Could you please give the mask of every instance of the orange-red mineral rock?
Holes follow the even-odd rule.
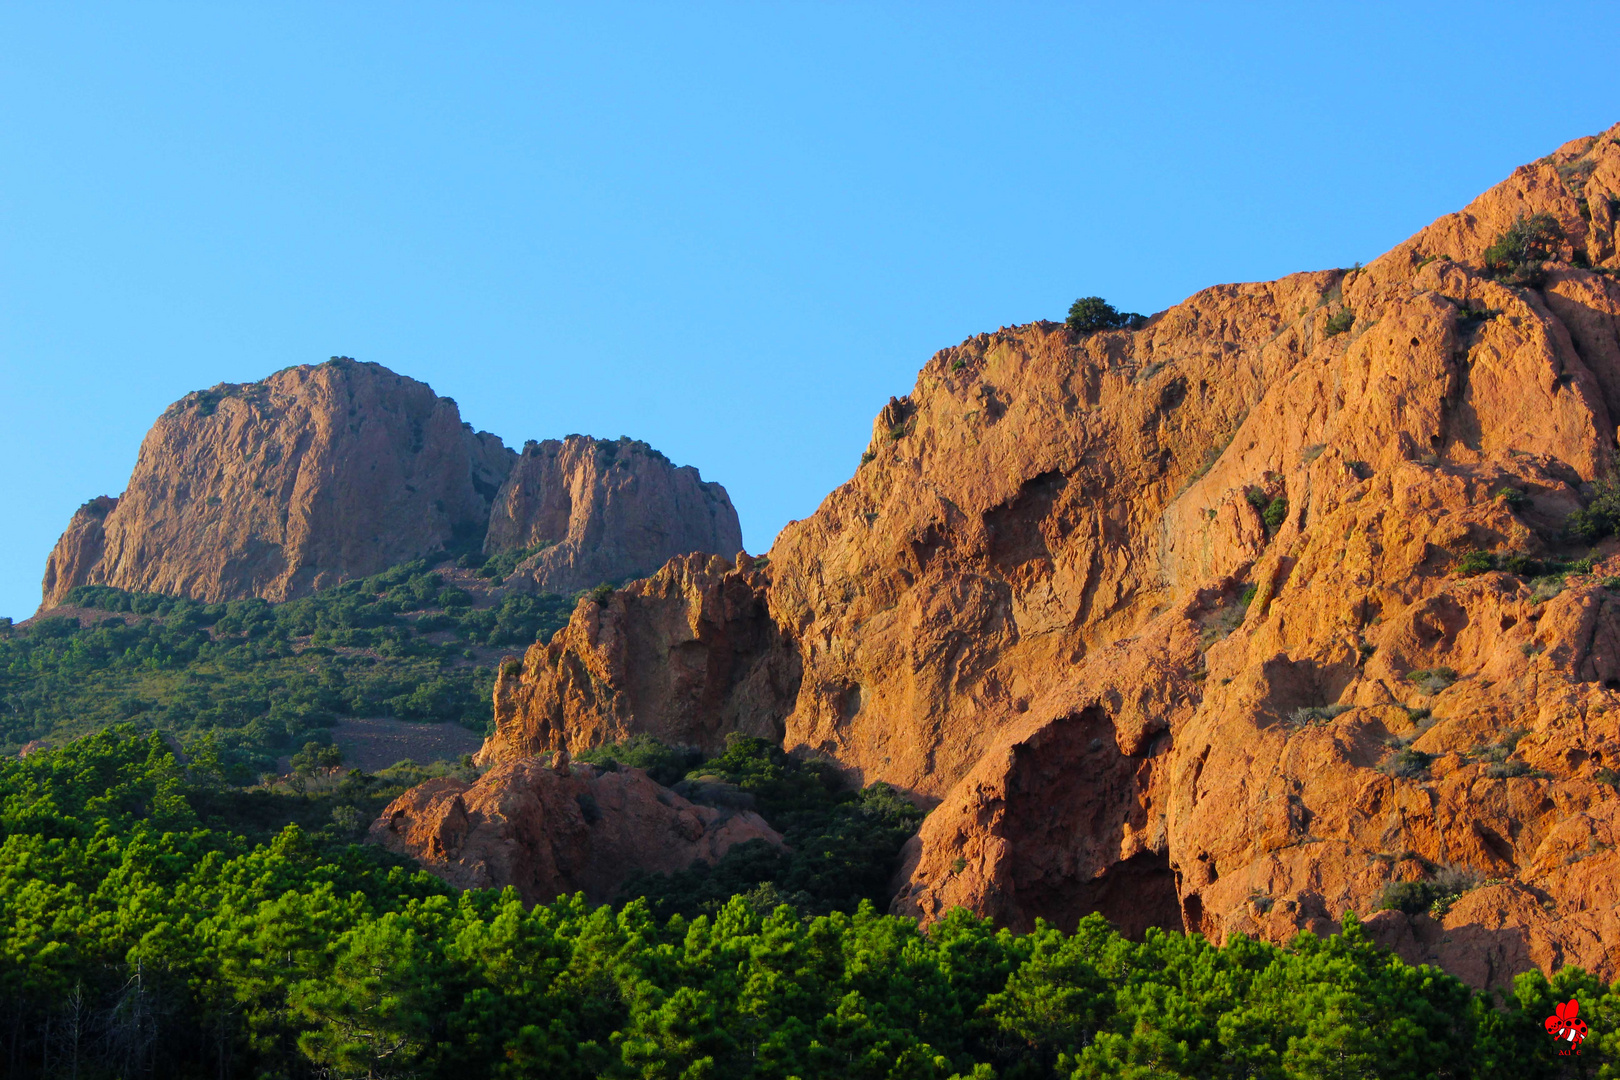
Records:
[[[495,689],[496,731],[481,750],[480,763],[515,760],[556,750],[586,748],[648,732],[667,744],[699,747],[711,754],[723,749],[726,734],[735,731],[780,740],[781,716],[797,682],[796,657],[784,644],[764,602],[767,577],[742,555],[736,568],[717,556],[690,555],[672,560],[655,575],[599,599],[581,599],[568,624],[547,643],[533,645],[521,662],[503,665]]]
[[[628,878],[639,872],[670,873],[698,862],[713,864],[732,846],[754,839],[780,845],[782,838],[755,813],[694,804],[651,780],[642,770],[625,767],[610,772],[588,764],[559,764],[529,759],[499,765],[473,783],[446,777],[419,784],[390,804],[370,829],[370,841],[418,859],[425,868],[459,888],[515,887],[526,903],[547,903],[561,895],[583,892],[592,902],[608,902]]]
[[[1239,930],[1275,941],[1375,910],[1393,882],[1420,882],[1433,911],[1378,914],[1373,929],[1413,959],[1433,958],[1480,984],[1498,984],[1528,964],[1580,963],[1610,979],[1620,974],[1613,825],[1620,758],[1620,561],[1613,538],[1591,545],[1566,529],[1613,469],[1620,412],[1620,128],[1561,147],[1364,267],[1210,288],[1130,329],[1082,335],[1050,322],[982,334],[929,360],[911,393],[881,410],[862,467],[809,517],[782,530],[763,569],[675,565],[586,611],[501,679],[488,761],[647,733],[710,746],[727,730],[777,731],[788,750],[836,759],[854,780],[896,783],[933,808],[907,854],[894,906],[929,919],[961,904],[1017,927],[1101,910],[1130,930],[1171,925],[1220,939]],[[1541,232],[1545,250],[1515,266],[1486,251],[1511,230]]]
[[[461,534],[483,535],[490,504],[516,457],[496,437],[463,426],[455,403],[421,383],[374,365],[338,358],[328,363],[288,368],[254,384],[226,384],[188,395],[168,408],[146,436],[124,495],[92,500],[78,511],[47,562],[42,606],[54,607],[74,585],[97,584],[218,601],[252,596],[281,601],[440,550]]]
[[[520,563],[507,581],[539,591],[567,595],[603,582],[650,575],[672,557],[694,552],[729,554],[742,548],[739,520],[723,485],[703,481],[696,467],[673,465],[667,457],[642,442],[628,439],[606,441],[573,434],[567,438],[527,444],[495,500],[484,546],[486,553],[543,548]]]

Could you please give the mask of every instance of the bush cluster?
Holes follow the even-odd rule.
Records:
[[[1123,329],[1136,329],[1145,324],[1147,318],[1137,313],[1120,311],[1099,296],[1078,298],[1070,307],[1065,324],[1076,333],[1087,334],[1108,330]]]
[[[763,739],[733,735],[723,754],[693,767],[675,790],[696,801],[754,808],[785,837],[786,850],[755,840],[732,848],[713,868],[697,867],[671,875],[643,875],[627,883],[620,899],[645,898],[657,916],[714,914],[735,894],[764,892],[771,897],[790,901],[806,912],[854,911],[862,901],[885,904],[902,845],[916,830],[923,813],[887,784],[879,783],[858,791],[847,789],[838,770],[829,762],[796,759]]]
[[[1479,872],[1465,866],[1447,864],[1433,868],[1432,876],[1427,880],[1390,882],[1381,892],[1377,904],[1379,910],[1395,910],[1414,915],[1426,912],[1441,918],[1454,902],[1468,891],[1480,885],[1483,879]]]
[[[1620,474],[1612,472],[1602,477],[1595,483],[1593,496],[1586,506],[1572,512],[1566,520],[1565,530],[1573,539],[1590,544],[1620,532]]]
[[[1557,246],[1563,239],[1562,229],[1555,218],[1546,212],[1527,217],[1522,214],[1484,252],[1485,274],[1509,285],[1536,287],[1545,281],[1544,263],[1555,256]]]
[[[1287,519],[1289,505],[1286,497],[1282,495],[1270,496],[1262,488],[1254,487],[1246,491],[1246,499],[1260,515],[1265,532],[1268,537],[1274,535]]]
[[[1394,754],[1388,766],[1389,776],[1405,779],[1419,779],[1426,775],[1430,764],[1434,760],[1434,756],[1407,746],[1400,749]]]

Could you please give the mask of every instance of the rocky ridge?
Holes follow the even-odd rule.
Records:
[[[1413,959],[1437,960],[1480,985],[1495,985],[1527,966],[1579,963],[1609,979],[1620,973],[1614,765],[1620,742],[1620,601],[1606,583],[1620,568],[1610,539],[1572,570],[1563,525],[1613,466],[1620,405],[1619,129],[1564,145],[1366,266],[1207,289],[1133,329],[1080,335],[1050,322],[986,333],[933,357],[910,394],[882,410],[861,468],[810,517],[783,530],[764,569],[704,568],[707,583],[746,577],[746,604],[704,603],[701,589],[634,586],[576,621],[501,680],[505,712],[482,757],[495,762],[645,731],[661,735],[775,725],[787,747],[837,760],[855,780],[894,782],[934,808],[910,850],[894,906],[928,920],[959,904],[1016,927],[1103,910],[1132,930],[1155,925],[1284,940],[1301,928],[1329,930],[1344,911],[1370,912],[1393,881],[1462,881],[1426,914],[1378,913],[1375,930]],[[1543,271],[1486,266],[1494,241],[1547,214],[1554,237]],[[694,640],[738,642],[723,665],[689,664],[667,631],[685,621]],[[769,670],[736,709],[733,672]],[[672,729],[661,703],[675,696],[699,703]],[[635,693],[588,694],[572,670]],[[762,602],[776,631],[757,633]]]
[[[43,585],[43,608],[55,607],[75,585],[100,584],[216,602],[253,596],[280,602],[438,552],[482,545],[487,554],[534,550],[510,585],[560,593],[645,574],[675,555],[693,551],[729,552],[741,546],[737,516],[724,489],[640,443],[574,437],[529,446],[518,456],[495,436],[463,424],[454,401],[378,365],[336,357],[327,363],[287,368],[258,383],[222,385],[188,395],[165,411],[146,436],[124,495],[93,499],[78,510],[48,559]]]

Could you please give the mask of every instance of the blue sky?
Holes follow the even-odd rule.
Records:
[[[729,488],[754,551],[853,472],[877,411],[934,351],[996,326],[1061,316],[1076,295],[1101,294],[1122,307],[1152,313],[1207,285],[1367,260],[1559,143],[1620,121],[1620,81],[1605,49],[1620,37],[1620,6],[1611,4],[1251,5],[834,4],[454,5],[280,4],[5,5],[0,23],[0,613],[23,618],[36,608],[45,556],[77,504],[123,488],[144,431],[167,404],[191,390],[341,354],[381,363],[457,399],[465,419],[514,443],[572,433],[639,437]]]

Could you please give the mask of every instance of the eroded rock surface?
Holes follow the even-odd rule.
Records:
[[[256,384],[226,384],[188,395],[165,411],[144,439],[129,485],[119,499],[95,499],[78,512],[47,563],[43,606],[53,606],[75,585],[96,584],[217,601],[252,596],[281,601],[440,550],[461,534],[481,535],[493,499],[516,457],[496,437],[463,426],[455,402],[375,364],[336,359],[324,364],[288,368]]]
[[[1563,146],[1365,267],[1207,289],[1132,330],[1077,336],[1056,323],[1001,329],[935,355],[910,394],[882,410],[863,466],[810,517],[783,530],[756,582],[778,634],[757,634],[747,665],[794,664],[793,677],[760,684],[750,719],[776,713],[787,748],[833,757],[861,781],[887,780],[936,805],[911,848],[895,907],[930,919],[959,903],[1017,926],[1102,910],[1134,930],[1154,924],[1285,940],[1300,928],[1331,930],[1346,909],[1368,913],[1387,884],[1453,866],[1483,883],[1431,916],[1378,915],[1376,931],[1415,959],[1436,958],[1481,985],[1502,981],[1527,964],[1580,963],[1610,979],[1620,973],[1611,834],[1620,738],[1620,596],[1603,584],[1620,566],[1605,540],[1592,572],[1547,577],[1522,560],[1572,559],[1563,524],[1613,465],[1620,405],[1620,271],[1620,128]],[[537,646],[500,692],[510,704],[486,755],[502,745],[589,745],[639,730],[673,734],[660,703],[688,670],[665,659],[637,669],[643,631],[619,618],[611,650],[581,631],[552,654]],[[1519,218],[1549,214],[1561,236],[1539,287],[1509,286],[1485,272],[1485,249]],[[742,715],[699,704],[679,730],[717,732]],[[587,708],[585,685],[625,686],[632,678],[656,687]],[[1462,559],[1474,549],[1522,561],[1467,577]],[[591,680],[554,674],[571,662]]]
[[[671,873],[701,862],[714,864],[734,845],[754,839],[780,845],[781,837],[754,812],[694,804],[651,780],[642,770],[624,766],[610,772],[588,764],[566,764],[566,754],[559,765],[533,758],[500,764],[472,783],[447,777],[420,784],[391,803],[371,827],[369,839],[401,854],[413,856],[428,870],[460,889],[514,886],[526,903],[548,903],[559,896],[583,891],[591,902],[607,902],[636,872]]]
[[[480,753],[480,762],[515,760],[555,750],[574,750],[622,740],[641,731],[669,744],[697,746],[712,754],[722,749],[726,734],[735,731],[776,740],[782,737],[783,702],[790,701],[797,684],[796,656],[784,644],[765,604],[766,575],[742,555],[736,567],[717,556],[692,555],[672,560],[656,574],[598,600],[581,600],[567,625],[548,642],[531,647],[520,664],[503,665],[495,690],[496,731]]]
[[[1272,302],[1272,337],[1253,355],[1270,370],[1240,426],[1210,449],[1207,469],[1170,471],[1159,552],[1137,580],[1157,584],[1173,610],[1129,629],[1101,674],[1087,657],[1065,687],[1000,739],[924,824],[897,907],[928,916],[961,901],[1009,920],[1076,915],[1053,901],[1028,904],[1029,863],[1053,865],[1040,833],[1076,829],[1099,854],[1041,874],[1041,887],[1076,897],[1155,853],[1169,870],[1181,925],[1218,940],[1237,930],[1282,942],[1299,929],[1332,930],[1345,909],[1368,913],[1390,881],[1425,879],[1448,864],[1489,884],[1467,891],[1436,919],[1385,912],[1373,921],[1377,934],[1413,959],[1436,960],[1481,985],[1499,984],[1530,964],[1578,963],[1612,977],[1620,968],[1608,831],[1617,798],[1603,771],[1620,751],[1620,599],[1601,583],[1620,569],[1607,540],[1591,573],[1538,581],[1533,572],[1462,575],[1458,563],[1472,549],[1544,559],[1560,555],[1562,525],[1590,482],[1612,467],[1620,286],[1569,262],[1613,260],[1613,215],[1588,211],[1620,189],[1620,146],[1611,135],[1568,145],[1300,307]],[[1152,694],[1167,734],[1134,785],[1038,800],[1049,820],[1012,810],[1043,744],[1089,776],[1106,777],[1108,767],[1076,756],[1063,731],[1107,716],[1123,754],[1135,741],[1130,698]],[[1507,287],[1480,274],[1484,247],[1522,213],[1556,217],[1568,241],[1543,290]],[[1156,332],[1188,317],[1196,327],[1232,317],[1196,309],[1199,296],[1132,337],[1131,347],[1158,358]],[[1329,337],[1324,322],[1342,303],[1356,315],[1352,329]],[[1235,584],[1255,589],[1248,605],[1182,599],[1233,594]],[[1139,892],[1141,904],[1163,903],[1164,878]],[[1585,172],[1584,211],[1564,179]],[[1281,497],[1287,510],[1268,528],[1262,510]],[[1148,839],[1114,821],[1157,823]],[[1167,359],[1154,379],[1175,378],[1179,359]]]
[[[663,454],[635,440],[605,441],[574,434],[568,438],[527,444],[495,501],[484,546],[487,553],[545,547],[520,564],[508,580],[527,583],[533,590],[566,595],[605,582],[649,575],[673,557],[693,552],[730,554],[742,548],[739,520],[723,486],[702,480],[697,468],[675,466]]]

